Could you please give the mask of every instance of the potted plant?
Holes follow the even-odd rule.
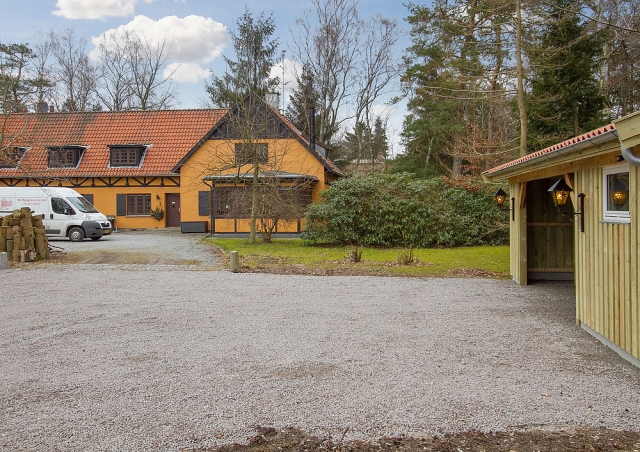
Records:
[[[156,219],[160,220],[161,219],[162,219],[164,215],[164,211],[160,205],[159,204],[156,208],[150,211],[150,215]]]

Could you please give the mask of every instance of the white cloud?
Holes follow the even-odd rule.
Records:
[[[222,55],[224,48],[229,41],[226,26],[209,18],[192,15],[181,18],[174,16],[167,16],[156,21],[143,15],[138,15],[128,23],[117,28],[108,30],[97,37],[92,37],[92,42],[95,47],[90,56],[95,59],[98,45],[104,37],[109,38],[123,36],[125,31],[133,32],[153,42],[165,42],[170,51],[171,70],[165,71],[168,75],[175,70],[172,79],[191,82],[195,82],[209,76],[209,70],[202,67]],[[176,69],[180,63],[180,68]]]
[[[200,16],[191,15],[184,18],[179,18],[175,16],[167,16],[156,21],[145,16],[139,14],[130,22],[115,29],[104,31],[101,36],[92,38],[92,43],[97,47],[103,35],[122,35],[124,31],[134,32],[154,42],[160,42],[164,40],[171,49],[171,59],[177,62],[196,62],[207,63],[220,56],[229,39],[224,25],[211,19]]]
[[[113,16],[130,16],[134,14],[136,4],[141,0],[58,0],[55,6],[59,9],[53,11],[52,14],[63,17],[67,19],[102,19]],[[153,0],[142,0],[146,3],[152,3]]]
[[[371,108],[371,112],[374,117],[382,117],[383,119],[386,117],[392,116],[395,110],[393,106],[382,104],[374,104]]]
[[[210,76],[211,72],[210,70],[201,68],[199,64],[195,63],[172,63],[167,66],[163,72],[163,77],[168,78],[177,82],[195,83]]]

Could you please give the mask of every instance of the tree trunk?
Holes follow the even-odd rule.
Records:
[[[251,204],[250,232],[250,243],[253,244],[256,242],[256,229],[257,217],[259,201],[259,165],[257,153],[253,152],[254,156],[253,175],[251,190],[252,199]]]
[[[463,161],[462,157],[457,157],[456,155],[453,160],[453,169],[452,174],[453,178],[460,178],[462,175],[462,165]]]
[[[487,151],[487,155],[492,154],[494,145],[496,124],[496,91],[499,75],[502,69],[502,36],[500,26],[499,24],[495,26],[495,41],[496,61],[490,82],[489,89],[489,109],[487,121],[487,138],[488,144]],[[491,164],[488,158],[485,162],[485,170],[490,169]]]
[[[516,0],[516,52],[517,74],[517,89],[518,105],[520,124],[520,156],[527,156],[527,117],[524,98],[524,82],[523,84],[524,75],[522,59],[522,23],[521,0]]]

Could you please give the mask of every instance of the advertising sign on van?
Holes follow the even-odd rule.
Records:
[[[17,202],[22,206],[39,206],[47,202],[47,198],[46,197],[40,198],[23,198],[20,197],[16,198]]]
[[[0,201],[0,209],[11,209],[11,208],[13,205],[13,200],[4,198],[3,197]]]

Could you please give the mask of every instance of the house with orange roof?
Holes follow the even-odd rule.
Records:
[[[153,111],[20,113],[9,115],[3,128],[2,146],[4,151],[0,156],[0,186],[60,186],[73,188],[95,205],[98,210],[112,218],[115,228],[152,228],[181,227],[184,231],[248,232],[247,208],[227,209],[228,204],[239,205],[236,199],[247,184],[247,174],[254,167],[238,160],[238,155],[246,157],[246,141],[253,140],[260,148],[264,159],[258,166],[261,179],[293,188],[305,193],[298,202],[312,202],[319,199],[319,192],[343,174],[326,156],[326,148],[305,136],[273,108],[262,101],[254,105],[262,119],[268,118],[269,127],[248,136],[233,136],[244,131],[232,125],[241,123],[237,109],[218,109]],[[277,232],[299,231],[304,226],[301,218],[285,218],[277,226]],[[162,215],[151,215],[162,211]]]
[[[510,273],[514,280],[523,286],[534,280],[573,280],[576,288],[576,323],[634,364],[640,366],[640,296],[638,284],[640,277],[640,189],[640,111],[613,123],[483,172],[484,181],[495,183],[507,182],[510,194],[500,191],[496,199],[504,202],[503,207],[510,210]]]

